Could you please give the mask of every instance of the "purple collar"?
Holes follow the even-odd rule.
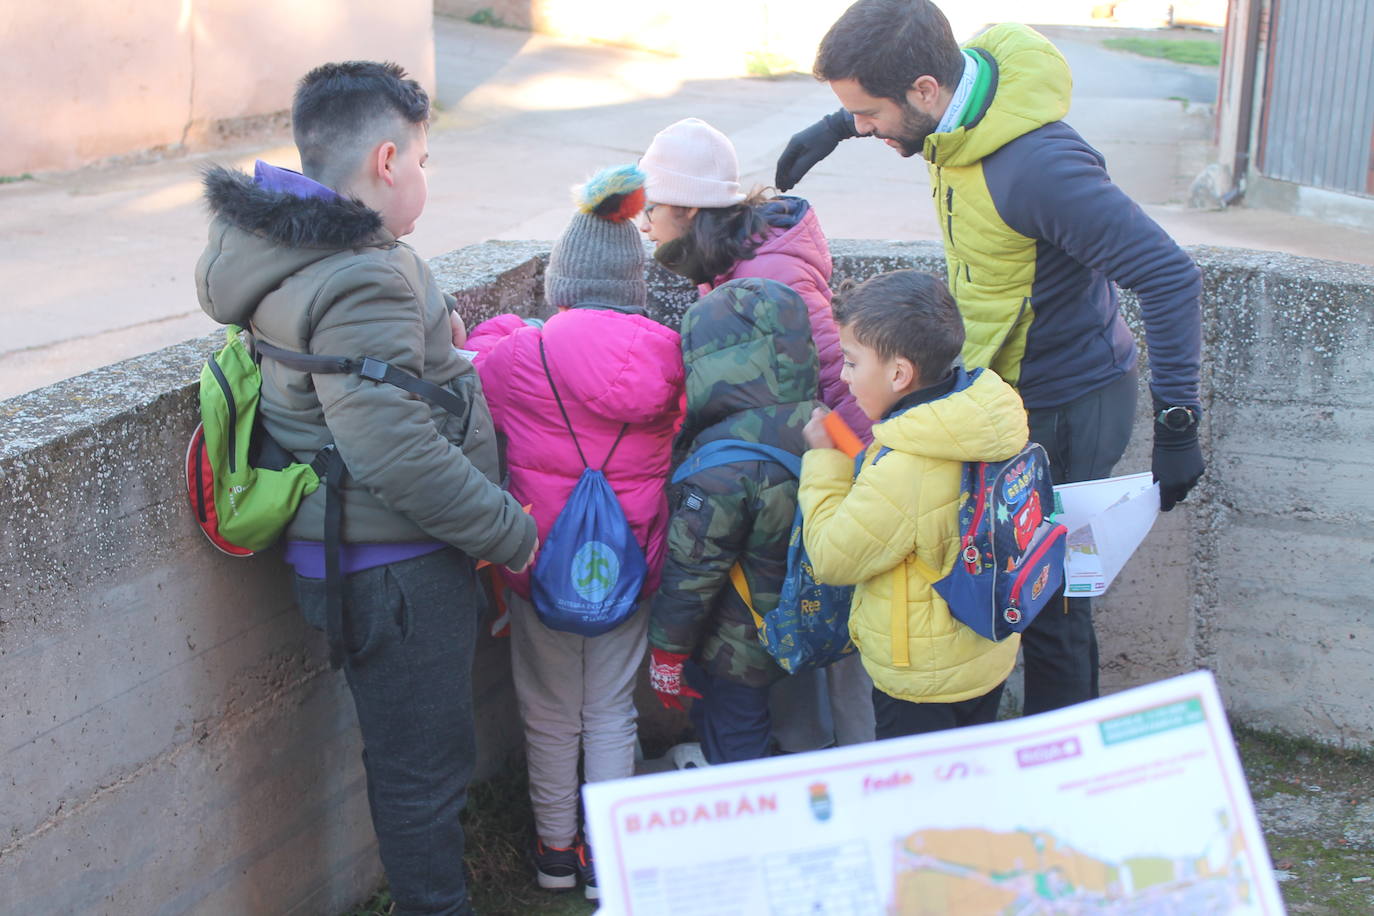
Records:
[[[258,159],[255,163],[254,176],[255,184],[266,191],[289,194],[302,198],[336,199],[341,196],[330,188],[298,172],[271,165]]]

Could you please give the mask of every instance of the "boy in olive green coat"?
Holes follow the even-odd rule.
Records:
[[[264,359],[260,415],[267,432],[302,461],[333,442],[348,469],[343,492],[343,621],[329,639],[340,651],[365,744],[369,803],[397,913],[471,913],[462,867],[463,835],[459,819],[474,758],[470,671],[482,601],[473,568],[477,558],[523,570],[537,550],[534,521],[497,484],[499,470],[492,424],[472,367],[453,347],[461,328],[422,258],[398,239],[412,231],[426,201],[428,96],[394,64],[351,62],[321,66],[303,77],[296,94],[292,117],[304,175],[258,162],[254,177],[220,168],[206,173],[206,196],[215,219],[196,276],[201,305],[215,320],[247,327],[260,341],[299,353],[377,359],[459,395],[467,412],[457,416],[392,386],[352,374],[310,374]],[[305,499],[288,531],[286,558],[296,570],[296,593],[309,623],[326,630],[323,530],[325,487]]]

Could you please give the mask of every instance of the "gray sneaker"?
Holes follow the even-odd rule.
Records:
[[[599,888],[597,883],[591,847],[583,842],[578,844],[576,848],[578,863],[578,870],[584,889],[585,898],[589,900],[599,900]]]
[[[677,770],[706,767],[710,765],[704,756],[700,744],[696,742],[677,744],[671,748],[666,756],[670,759]]]

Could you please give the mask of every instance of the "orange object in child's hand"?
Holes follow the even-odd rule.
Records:
[[[836,448],[852,459],[861,453],[864,449],[863,443],[841,417],[838,413],[832,411],[825,415],[822,422]]]

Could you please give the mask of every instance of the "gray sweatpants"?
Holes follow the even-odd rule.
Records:
[[[793,753],[873,741],[875,737],[875,718],[872,681],[863,667],[859,653],[855,652],[823,669],[816,669],[781,679],[772,686],[770,693],[770,708],[773,737],[782,753]]]
[[[592,638],[551,630],[540,622],[530,601],[508,591],[507,604],[511,617],[512,672],[525,731],[530,794],[537,833],[546,846],[569,847],[578,834],[579,757],[587,783],[628,777],[634,774],[637,714],[633,698],[635,680],[647,650],[648,602],[642,602],[635,615],[611,632]]]

